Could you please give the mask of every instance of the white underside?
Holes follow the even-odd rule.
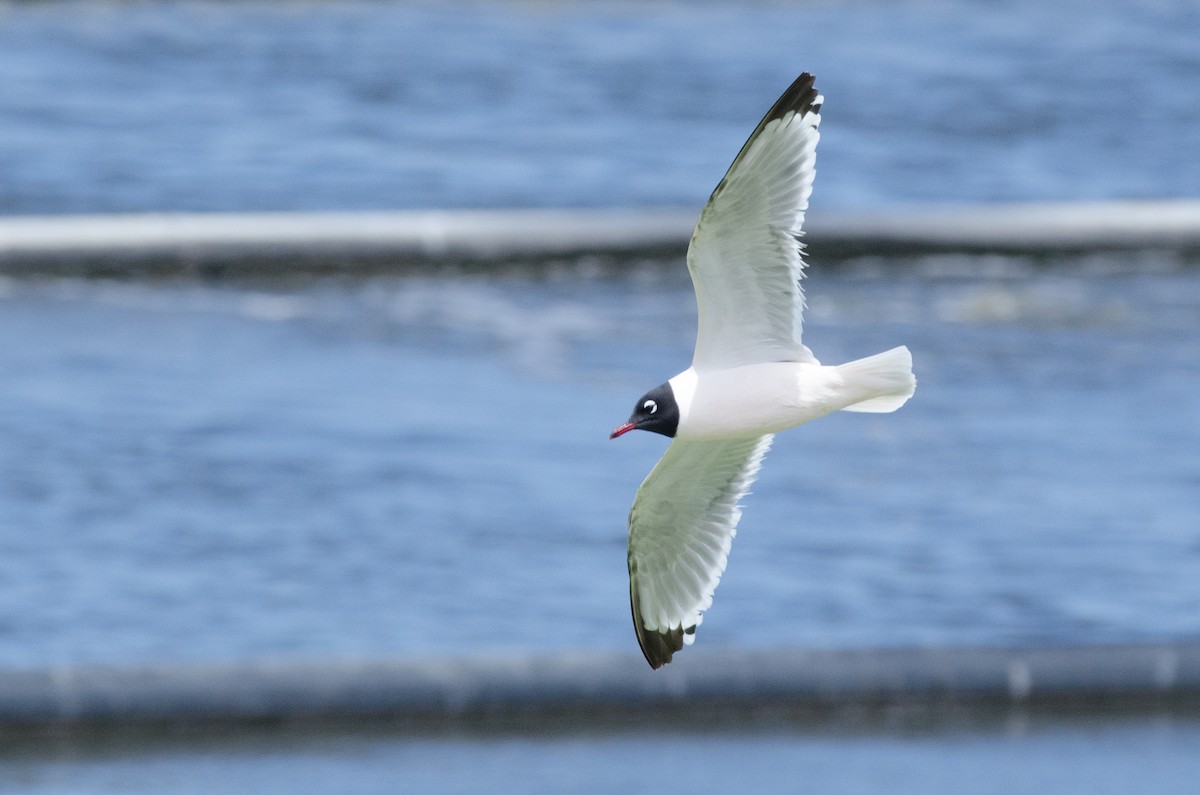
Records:
[[[724,439],[777,433],[839,410],[874,412],[892,412],[907,401],[915,389],[915,379],[911,370],[911,356],[906,347],[898,347],[874,356],[835,366],[790,362],[765,363],[720,369],[689,369],[670,380],[680,411],[680,421],[676,436],[682,439]]]

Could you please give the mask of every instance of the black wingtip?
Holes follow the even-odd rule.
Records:
[[[674,628],[666,632],[646,629],[641,616],[639,595],[636,584],[636,577],[631,570],[630,587],[630,600],[633,622],[637,639],[643,654],[650,666],[656,670],[671,662],[674,653],[682,649],[685,644],[685,637],[695,633],[696,626]]]
[[[819,113],[821,105],[818,101],[820,96],[819,92],[815,87],[815,77],[810,73],[804,72],[785,90],[760,123],[760,128],[773,120],[781,118],[791,112],[795,112],[802,116],[810,112]]]
[[[635,616],[635,626],[640,647],[646,660],[652,668],[656,670],[671,662],[674,653],[682,649],[685,644],[683,638],[687,631],[681,628],[676,628],[668,632],[651,631],[644,628]]]
[[[767,125],[794,112],[801,117],[809,113],[819,115],[821,109],[820,94],[815,87],[815,78],[811,73],[805,72],[797,77],[778,99],[759,123],[743,145],[726,174],[713,192],[710,202],[721,192],[725,185],[729,174],[734,170],[745,154]]]

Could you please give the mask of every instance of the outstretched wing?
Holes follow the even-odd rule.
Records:
[[[699,321],[693,364],[698,368],[723,367],[773,361],[812,361],[811,353],[801,344],[804,297],[800,281],[804,264],[799,240],[815,173],[815,150],[819,137],[820,109],[823,99],[813,85],[814,77],[805,72],[791,85],[760,122],[709,199],[692,236],[688,253],[688,265],[696,293]]]
[[[724,570],[741,511],[738,501],[746,494],[774,437],[765,436],[715,441],[675,440],[639,488],[629,516],[630,528],[628,558],[633,621],[641,649],[654,669],[670,661],[673,653],[692,641]]]

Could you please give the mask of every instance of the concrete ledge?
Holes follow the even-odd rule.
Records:
[[[1047,649],[898,649],[867,651],[714,652],[687,659],[655,673],[633,655],[566,653],[554,655],[327,663],[265,662],[219,666],[89,667],[0,672],[0,734],[25,734],[31,730],[122,729],[163,725],[237,728],[256,725],[380,721],[409,727],[507,725],[521,721],[550,719],[591,727],[600,722],[639,726],[668,721],[675,727],[710,726],[731,715],[771,715],[793,721],[820,719],[848,711],[914,709],[927,713],[952,709],[957,715],[1003,710],[1091,712],[1167,711],[1200,716],[1200,644],[1143,646],[1105,646]]]
[[[264,272],[384,270],[423,268],[449,263],[525,262],[585,255],[613,257],[683,255],[699,210],[511,210],[337,213],[171,214],[0,218],[0,275],[102,275],[189,274],[212,275]],[[1200,253],[1200,200],[911,208],[863,213],[812,213],[807,238],[816,258],[942,251],[1055,253],[1112,249],[1156,249]]]
[[[954,250],[974,252],[1052,253],[1103,250],[1159,249],[1192,252],[1200,251],[1200,200],[1183,199],[1163,201],[1130,201],[1099,203],[1008,204],[972,207],[928,207],[861,215],[813,216],[813,243],[881,248],[902,248],[918,253],[929,250]]]
[[[459,211],[338,213],[182,214],[0,218],[0,274],[78,273],[82,275],[136,275],[149,272],[218,275],[229,272],[403,270],[461,261],[487,263],[521,259],[534,260],[599,252],[617,254],[683,251],[695,221],[694,213],[609,211],[530,210],[526,211]]]

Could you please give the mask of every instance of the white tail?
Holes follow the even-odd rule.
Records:
[[[852,394],[862,394],[869,396],[844,408],[845,411],[887,413],[900,408],[915,392],[916,379],[912,372],[912,355],[906,347],[901,346],[875,355],[839,365],[837,369],[843,378],[846,390]]]

